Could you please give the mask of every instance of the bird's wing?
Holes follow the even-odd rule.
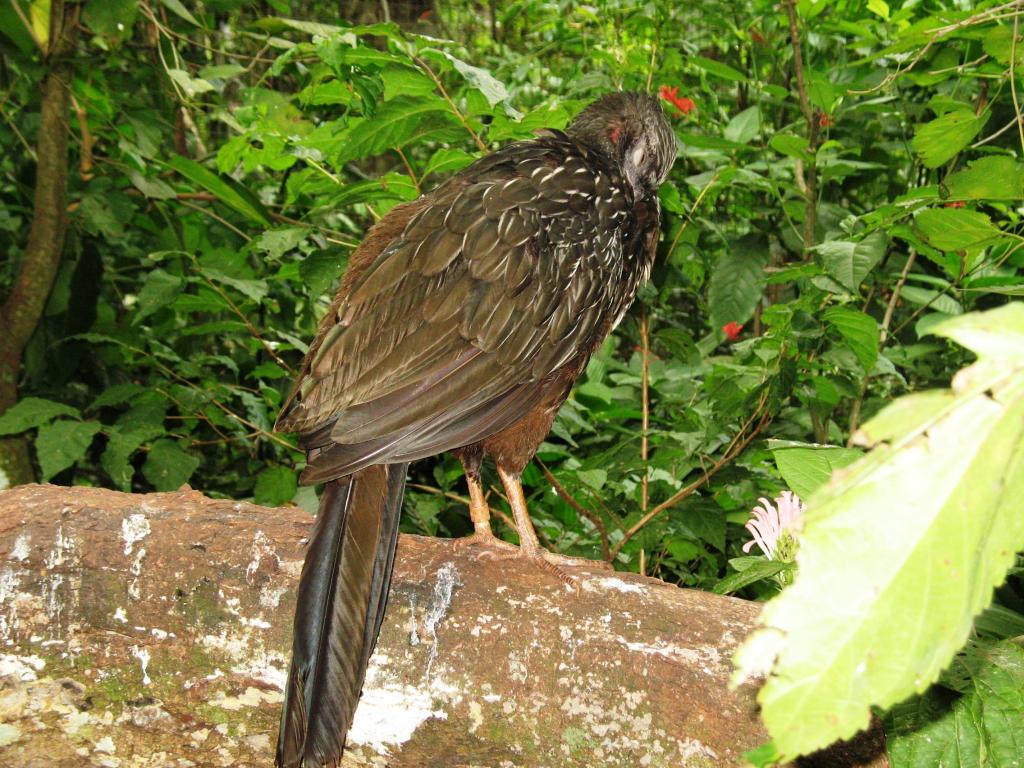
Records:
[[[433,192],[405,228],[362,273],[325,323],[277,428],[301,433],[308,448],[351,447],[336,468],[352,467],[352,449],[378,461],[434,453],[480,440],[521,418],[533,407],[542,382],[602,334],[610,305],[618,306],[616,279],[623,266],[623,233],[631,213],[622,189],[610,173],[597,167],[567,140],[554,138],[512,145],[484,159]]]

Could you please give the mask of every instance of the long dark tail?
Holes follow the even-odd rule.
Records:
[[[318,768],[339,763],[362,688],[365,672],[383,620],[395,553],[407,464],[371,466],[342,479],[330,481],[324,488],[298,588],[292,655],[277,748],[276,764],[281,768]]]

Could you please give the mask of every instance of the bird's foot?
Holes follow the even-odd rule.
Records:
[[[483,559],[506,560],[514,558],[520,558],[532,561],[540,567],[557,578],[574,591],[580,592],[580,582],[578,578],[566,572],[563,568],[585,568],[605,570],[611,570],[611,565],[603,561],[597,561],[584,558],[572,557],[551,552],[539,546],[524,545],[517,548],[511,552],[489,550],[480,553],[479,558]]]
[[[508,551],[510,555],[517,553],[519,548],[515,545],[498,538],[493,534],[488,525],[486,529],[478,528],[474,534],[454,540],[453,544],[457,550],[460,550],[471,547],[484,549],[478,554],[478,558],[498,551]]]

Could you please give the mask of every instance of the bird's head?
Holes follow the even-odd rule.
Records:
[[[677,156],[677,144],[674,132],[657,99],[645,93],[637,92],[616,92],[605,95],[588,105],[567,127],[566,132],[575,139],[605,154],[620,166],[635,195],[642,198],[655,193],[668,174]]]

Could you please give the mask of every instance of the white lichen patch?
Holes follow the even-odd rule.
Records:
[[[707,674],[714,674],[722,668],[723,664],[720,652],[716,647],[707,645],[694,648],[687,648],[655,638],[654,642],[630,642],[621,637],[617,640],[632,652],[663,657],[693,668],[699,668]]]
[[[437,571],[431,602],[423,621],[424,632],[432,639],[433,645],[429,654],[425,674],[429,678],[432,667],[437,655],[437,627],[447,613],[456,587],[462,585],[455,563],[450,561],[443,564]]]
[[[21,731],[15,724],[5,723],[0,723],[0,748],[16,742],[21,736]]]
[[[146,686],[150,684],[151,680],[148,674],[148,664],[150,660],[150,655],[148,650],[134,645],[131,649],[132,655],[139,660],[142,674],[142,684]]]
[[[611,577],[604,577],[595,579],[588,579],[584,581],[582,586],[585,591],[594,592],[613,590],[625,593],[645,594],[646,590],[642,585],[627,582],[619,578]]]
[[[282,652],[266,650],[260,638],[254,638],[252,628],[246,627],[239,631],[223,631],[218,635],[206,635],[199,638],[199,643],[209,649],[220,652],[231,664],[231,671],[271,685],[283,691],[285,686],[288,660]]]
[[[94,745],[94,751],[97,752],[107,754],[112,754],[116,753],[116,747],[113,741],[108,735],[98,740]]]
[[[113,620],[122,623],[127,624],[127,616],[125,611],[123,607],[117,607],[113,616]]]
[[[257,574],[261,568],[267,570],[268,566],[263,564],[266,560],[270,562],[269,569],[273,572],[280,568],[281,560],[272,546],[269,539],[262,530],[256,530],[251,547],[251,559],[246,569],[246,579],[248,584],[254,584]]]
[[[124,553],[127,557],[132,554],[135,544],[148,536],[152,532],[148,518],[142,514],[132,514],[122,520],[121,531],[122,538],[124,542]]]
[[[237,696],[228,696],[220,690],[210,703],[223,709],[231,711],[236,711],[246,708],[258,707],[264,703],[275,705],[281,702],[282,697],[278,691],[264,691],[249,685],[243,693]]]
[[[24,562],[29,558],[31,549],[31,536],[27,533],[22,533],[16,539],[11,551],[8,556],[9,559],[19,562]]]
[[[475,701],[470,701],[468,707],[469,709],[470,725],[468,732],[471,734],[475,734],[477,730],[484,723],[482,708],[479,702]]]
[[[380,681],[380,666],[372,664],[367,673],[367,681],[348,736],[349,743],[367,746],[379,754],[390,755],[390,749],[408,741],[422,724],[432,718],[447,719],[447,712],[434,708],[432,693],[427,690],[394,680]]]
[[[7,678],[21,682],[29,682],[37,680],[37,673],[42,671],[45,667],[45,661],[37,656],[33,655],[26,656],[10,655],[0,655],[0,678]]]
[[[280,585],[275,585],[268,584],[261,587],[259,598],[259,604],[264,608],[271,610],[278,609],[281,597],[287,592],[287,587]]]

